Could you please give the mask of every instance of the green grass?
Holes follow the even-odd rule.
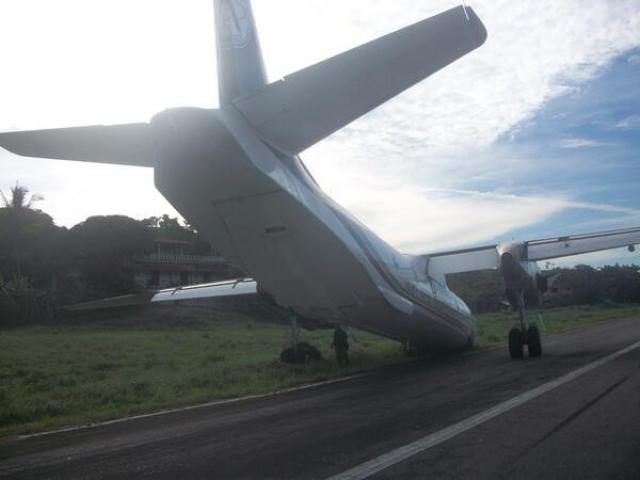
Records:
[[[358,331],[358,343],[351,342],[351,367],[337,368],[330,346],[332,331],[303,331],[301,339],[320,348],[326,360],[301,366],[283,365],[278,359],[280,351],[287,346],[289,331],[284,325],[252,321],[242,317],[225,320],[200,321],[187,326],[157,325],[94,325],[23,328],[0,332],[0,436],[33,432],[73,425],[101,421],[139,413],[227,398],[273,391],[305,383],[329,379],[405,360],[397,343]]]
[[[219,319],[183,321],[185,315],[179,315],[181,322],[159,317],[158,321],[103,321],[90,324],[31,327],[0,331],[0,436],[28,433],[105,420],[146,412],[226,398],[269,392],[305,383],[325,380],[407,361],[398,343],[358,331],[358,342],[351,342],[352,365],[346,369],[337,367],[330,347],[332,331],[302,332],[302,339],[320,348],[325,357],[324,361],[302,366],[285,365],[278,361],[279,352],[288,343],[288,329],[283,325],[249,320],[239,315]],[[639,316],[640,307],[583,307],[555,310],[544,313],[545,334],[558,333],[608,319]],[[513,317],[510,313],[479,316],[477,346],[503,345]]]
[[[532,310],[527,313],[529,322],[537,324],[543,335],[559,334],[609,320],[624,318],[640,317],[640,306],[634,305],[606,305],[590,306],[580,306],[550,309],[543,311]],[[476,347],[485,347],[503,345],[507,344],[508,331],[512,326],[517,324],[515,316],[510,312],[501,312],[479,315],[477,325],[477,335],[475,343]]]

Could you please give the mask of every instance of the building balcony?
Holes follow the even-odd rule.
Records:
[[[132,258],[133,262],[137,264],[150,264],[173,265],[182,265],[186,266],[191,265],[223,265],[227,262],[220,256],[206,255],[180,254],[175,254],[153,253],[154,254],[141,255],[137,255]]]

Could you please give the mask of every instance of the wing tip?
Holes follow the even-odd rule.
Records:
[[[475,10],[471,7],[463,4],[462,6],[467,20],[472,26],[475,35],[477,39],[477,47],[482,46],[486,41],[488,37],[488,32],[483,22],[475,12]]]

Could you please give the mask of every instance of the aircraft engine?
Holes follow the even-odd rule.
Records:
[[[507,243],[498,246],[498,251],[500,260],[499,267],[500,272],[505,284],[505,295],[510,304],[516,309],[518,308],[518,299],[520,295],[524,296],[527,306],[539,305],[543,295],[547,292],[558,278],[559,274],[552,275],[548,277],[541,273],[539,268],[536,262],[527,260],[527,243]]]
[[[516,292],[520,292],[527,288],[531,283],[532,278],[529,266],[526,260],[526,243],[510,243],[504,244],[498,246],[499,262],[499,270],[504,280],[506,288],[510,289]]]

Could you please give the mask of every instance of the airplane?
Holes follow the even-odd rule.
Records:
[[[339,325],[351,326],[400,341],[406,349],[446,352],[460,351],[473,343],[476,320],[467,305],[447,287],[446,274],[485,269],[499,269],[510,301],[519,314],[519,323],[509,332],[509,351],[512,358],[522,358],[525,344],[531,358],[543,354],[539,329],[525,320],[524,292],[532,286],[542,292],[547,282],[535,262],[640,243],[640,227],[416,255],[402,254],[385,242],[324,193],[298,154],[396,95],[484,44],[488,33],[472,7],[461,5],[269,83],[266,74],[250,0],[214,0],[220,108],[214,109],[189,107],[168,109],[155,115],[148,123],[77,127],[1,133],[0,146],[21,156],[153,167],[155,186],[183,217],[213,244],[228,261],[247,273],[248,278],[141,293],[77,305],[75,310],[229,295],[256,295],[290,317],[294,333],[298,324]]]

